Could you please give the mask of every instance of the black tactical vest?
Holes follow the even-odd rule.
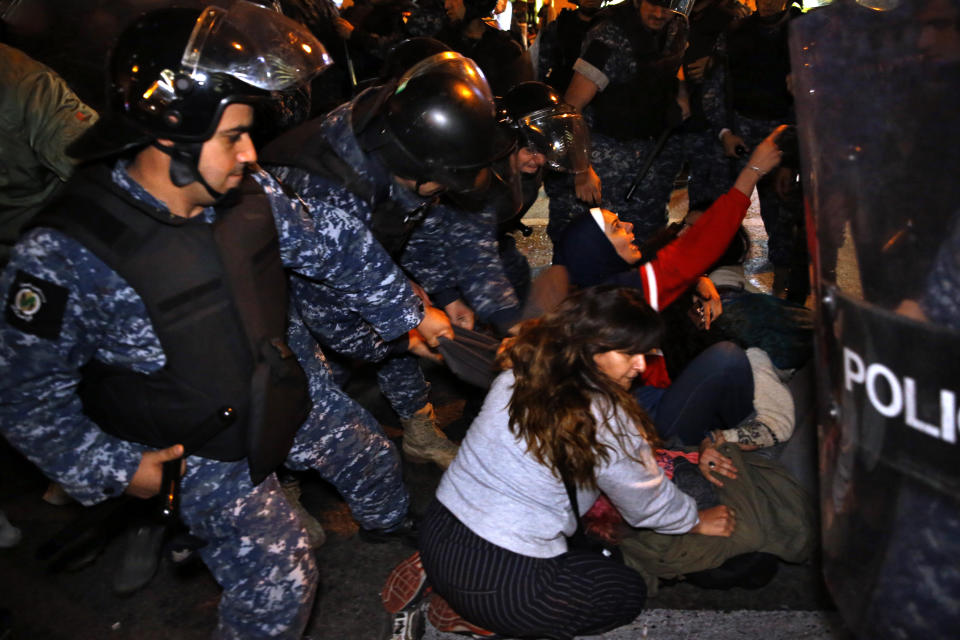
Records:
[[[262,164],[295,167],[325,178],[343,187],[368,204],[371,210],[370,232],[393,259],[397,260],[402,253],[411,234],[425,217],[429,207],[425,204],[410,211],[390,198],[388,184],[379,187],[362,176],[340,157],[323,134],[323,117],[310,120],[278,137],[258,154]]]
[[[143,301],[166,358],[165,366],[153,374],[144,374],[96,360],[85,366],[80,391],[85,413],[105,431],[121,438],[161,449],[181,442],[188,453],[225,461],[248,459],[253,482],[258,483],[285,459],[297,430],[309,412],[310,402],[304,374],[284,342],[286,315],[286,281],[280,258],[277,234],[267,196],[251,177],[243,181],[240,205],[218,211],[214,224],[175,216],[139,201],[112,182],[107,166],[97,166],[81,173],[67,186],[64,197],[35,220],[31,226],[53,227],[75,238],[129,283]],[[226,408],[232,409],[232,419],[223,419]]]
[[[595,21],[607,20],[619,25],[629,37],[637,65],[637,72],[627,82],[612,82],[601,92],[597,93],[590,105],[595,115],[594,129],[619,140],[626,140],[657,137],[663,131],[680,123],[679,108],[676,102],[678,84],[677,73],[682,61],[686,44],[687,28],[685,19],[678,16],[666,24],[660,32],[652,32],[644,26],[632,2],[627,1],[607,8],[599,13]]]

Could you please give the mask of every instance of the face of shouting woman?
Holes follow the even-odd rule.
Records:
[[[635,243],[632,223],[621,221],[615,213],[606,210],[602,210],[604,221],[604,233],[613,246],[618,256],[629,264],[633,264],[640,260],[642,253]]]

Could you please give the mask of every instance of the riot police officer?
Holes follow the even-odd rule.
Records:
[[[300,26],[263,7],[240,1],[229,9],[159,9],[140,18],[119,36],[110,64],[110,110],[72,149],[80,158],[106,158],[81,171],[67,187],[65,197],[39,216],[15,247],[0,281],[6,308],[0,323],[0,353],[4,368],[0,422],[5,437],[80,502],[90,505],[124,493],[145,499],[159,491],[163,463],[189,455],[182,467],[180,515],[193,534],[208,543],[198,552],[223,589],[217,633],[220,638],[300,637],[310,615],[318,574],[304,530],[281,491],[273,470],[283,462],[294,468],[319,467],[312,420],[301,427],[312,410],[304,375],[285,343],[285,267],[315,279],[336,282],[357,305],[393,278],[395,299],[409,301],[394,311],[414,327],[422,316],[407,285],[364,227],[348,216],[328,215],[323,227],[351,248],[351,258],[370,272],[369,281],[351,280],[340,267],[340,257],[317,241],[318,222],[255,165],[256,153],[250,138],[255,109],[271,107],[271,94],[305,82],[329,62],[322,45]]]
[[[567,182],[567,189],[556,197],[551,193],[549,234],[554,241],[566,223],[602,199],[605,207],[618,213],[621,219],[632,223],[639,242],[666,222],[666,206],[681,159],[680,144],[676,138],[664,135],[681,121],[683,108],[678,104],[679,86],[677,75],[686,44],[686,16],[692,3],[688,0],[632,0],[608,8],[601,12],[585,38],[580,56],[574,65],[574,73],[564,97],[565,101],[582,111],[591,127],[592,141],[591,155],[592,169]],[[636,197],[626,200],[626,194],[644,159],[656,154],[656,161],[639,186]]]
[[[481,71],[471,61],[449,50],[427,57],[396,80],[366,91],[321,119],[310,120],[271,143],[264,151],[264,161],[284,183],[297,192],[312,208],[334,204],[368,225],[379,242],[416,278],[423,263],[439,259],[433,255],[412,256],[404,250],[411,233],[429,214],[440,192],[480,193],[490,184],[490,163],[508,152],[510,141],[497,129],[493,97]],[[404,426],[403,452],[414,460],[430,460],[445,468],[456,454],[456,446],[438,429],[428,387],[417,360],[406,352],[410,347],[423,354],[421,337],[391,330],[382,331],[340,304],[340,292],[334,287],[316,288],[294,277],[292,284],[300,317],[323,345],[345,356],[371,362],[382,361],[377,370],[379,384]],[[427,313],[443,318],[443,312],[428,306]],[[450,323],[446,321],[446,334],[452,338]],[[437,342],[428,335],[428,345],[435,346]]]
[[[531,81],[518,84],[498,100],[502,127],[515,140],[516,148],[505,161],[499,173],[502,180],[495,181],[480,211],[472,212],[459,208],[453,203],[446,203],[439,208],[443,215],[430,217],[411,239],[411,249],[422,247],[420,253],[426,253],[431,246],[436,253],[438,246],[446,259],[446,268],[421,282],[436,303],[446,305],[453,301],[462,301],[469,315],[467,327],[471,329],[475,316],[482,322],[491,324],[498,333],[505,334],[519,321],[531,284],[530,268],[526,258],[517,248],[512,232],[522,228],[520,220],[536,199],[546,171],[576,174],[589,167],[589,134],[584,119],[549,86],[540,82]]]

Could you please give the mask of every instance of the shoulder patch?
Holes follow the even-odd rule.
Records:
[[[68,291],[65,287],[40,279],[18,270],[9,291],[5,312],[5,318],[8,324],[24,332],[46,339],[57,339],[60,334],[68,295]]]

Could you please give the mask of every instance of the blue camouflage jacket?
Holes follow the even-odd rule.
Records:
[[[37,228],[27,233],[16,246],[0,281],[5,308],[0,324],[0,432],[43,471],[84,504],[92,504],[122,493],[134,475],[146,446],[118,439],[102,431],[83,414],[77,388],[81,379],[80,368],[92,359],[144,373],[158,371],[166,360],[141,298],[125,281],[77,241],[51,229]],[[276,181],[262,170],[252,175],[269,197],[279,237],[283,266],[313,282],[336,288],[344,305],[353,309],[376,329],[391,337],[405,332],[422,320],[422,307],[400,271],[355,217],[332,205],[306,209],[300,201],[286,196]],[[128,176],[125,162],[119,160],[112,171],[112,179],[135,197],[156,206],[163,206]],[[20,328],[15,316],[32,315],[41,330],[31,333]],[[209,207],[201,214],[207,222],[213,222],[214,209]]]

